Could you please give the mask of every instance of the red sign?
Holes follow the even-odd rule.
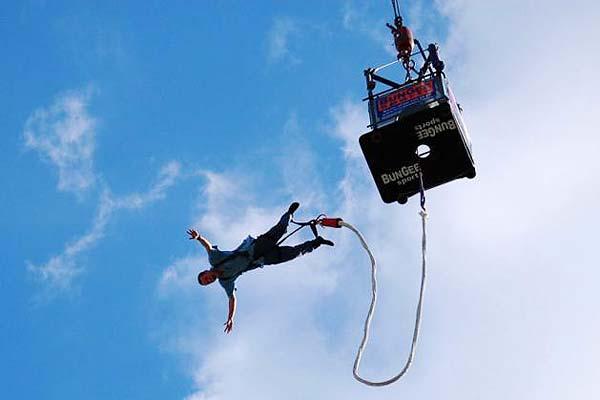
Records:
[[[413,84],[413,85],[400,89],[377,99],[377,110],[380,114],[390,109],[429,95],[434,94],[434,80],[428,80]]]

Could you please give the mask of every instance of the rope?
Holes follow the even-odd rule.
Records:
[[[376,387],[389,385],[400,379],[408,370],[413,360],[415,353],[419,334],[426,277],[426,220],[428,215],[425,206],[424,190],[421,193],[421,210],[419,214],[422,220],[422,271],[419,298],[416,311],[416,316],[410,352],[404,366],[398,374],[384,381],[370,381],[360,376],[358,371],[363,353],[369,338],[370,325],[374,313],[377,297],[376,261],[365,240],[361,233],[353,225],[341,220],[340,225],[345,227],[354,232],[359,239],[362,246],[368,254],[371,262],[371,285],[372,297],[367,316],[365,320],[362,339],[358,349],[353,368],[353,375],[356,380],[366,385]]]

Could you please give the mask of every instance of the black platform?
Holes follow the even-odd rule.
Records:
[[[423,174],[424,188],[428,189],[464,177],[473,178],[476,174],[469,137],[463,122],[461,113],[444,78],[440,76],[434,78],[436,90],[435,96],[429,96],[424,102],[411,105],[410,109],[403,109],[401,113],[390,118],[372,131],[361,135],[359,142],[382,199],[386,203],[396,202],[405,203],[409,197],[420,192],[419,175]]]

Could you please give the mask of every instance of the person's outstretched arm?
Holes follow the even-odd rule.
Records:
[[[189,229],[187,232],[190,236],[189,240],[198,240],[201,244],[206,250],[207,252],[212,249],[212,246],[210,242],[205,238],[200,235],[197,231],[193,229]]]
[[[233,320],[235,315],[236,307],[236,299],[235,294],[232,294],[229,298],[229,309],[228,316],[227,320],[225,324],[225,328],[224,332],[226,333],[230,333],[233,328]]]

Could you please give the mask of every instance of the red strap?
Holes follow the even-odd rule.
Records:
[[[342,219],[340,218],[323,218],[319,221],[321,226],[337,228],[340,228],[341,226]]]

